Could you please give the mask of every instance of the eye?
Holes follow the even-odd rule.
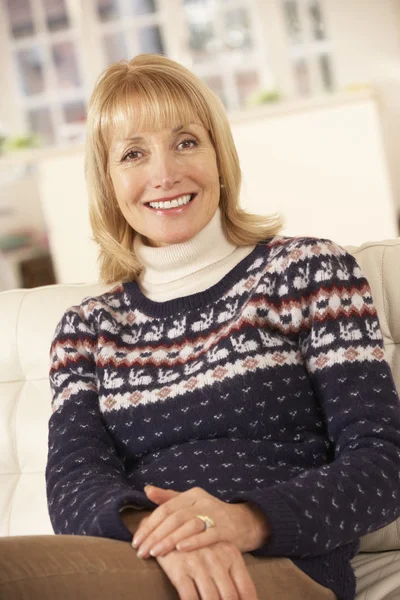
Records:
[[[127,160],[132,161],[136,160],[141,157],[141,152],[133,150],[129,150],[124,156],[123,155],[122,162],[127,161]]]
[[[194,139],[190,138],[189,138],[182,140],[178,145],[178,149],[184,150],[193,148],[198,146],[198,142]]]

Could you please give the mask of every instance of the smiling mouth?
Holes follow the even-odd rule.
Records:
[[[167,201],[151,202],[147,203],[147,207],[148,206],[154,209],[159,209],[166,210],[174,208],[178,208],[184,206],[188,204],[195,198],[196,194],[194,193],[192,194],[188,194],[180,196],[172,200]]]

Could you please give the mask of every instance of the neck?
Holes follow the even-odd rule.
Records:
[[[145,244],[142,236],[137,235],[134,244],[134,250],[139,260],[144,267],[140,277],[140,282],[148,284],[158,284],[167,283],[178,280],[210,266],[227,257],[235,251],[236,246],[228,240],[223,230],[220,210],[219,207],[208,225],[191,239],[183,243],[161,247],[151,247]]]
[[[141,236],[137,235],[134,244],[134,250],[143,268],[138,280],[139,287],[144,295],[154,301],[161,302],[198,293],[210,288],[218,282],[244,258],[253,250],[254,246],[237,247],[227,239],[222,227],[221,213],[219,208],[208,225],[194,237],[190,240],[184,243],[158,248],[147,246]]]

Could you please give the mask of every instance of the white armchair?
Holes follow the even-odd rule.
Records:
[[[57,324],[65,310],[70,306],[79,303],[84,296],[99,295],[114,285],[87,284],[49,286],[27,290],[11,290],[0,293],[0,330],[1,334],[0,355],[0,536],[47,534],[53,533],[47,510],[44,473],[47,455],[47,430],[51,409],[51,398],[48,377],[50,344]],[[400,393],[400,239],[367,243],[359,247],[347,248],[356,258],[370,283],[380,319],[388,359],[392,369],[397,387]],[[388,526],[361,539],[361,552],[352,560],[357,578],[357,600],[400,600],[400,519]]]

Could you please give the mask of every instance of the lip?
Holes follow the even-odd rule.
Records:
[[[179,214],[189,209],[192,204],[196,201],[198,194],[196,193],[192,193],[193,197],[188,204],[172,208],[164,209],[151,207],[147,202],[144,206],[154,213],[162,215],[171,215],[171,216]],[[166,201],[175,199],[188,194],[181,194],[165,199],[154,200],[154,202]]]
[[[162,202],[171,201],[175,199],[181,198],[183,196],[189,195],[193,196],[198,195],[194,192],[185,192],[187,193],[182,193],[169,197],[158,198],[156,199],[145,202],[144,204],[147,205],[151,202]]]

